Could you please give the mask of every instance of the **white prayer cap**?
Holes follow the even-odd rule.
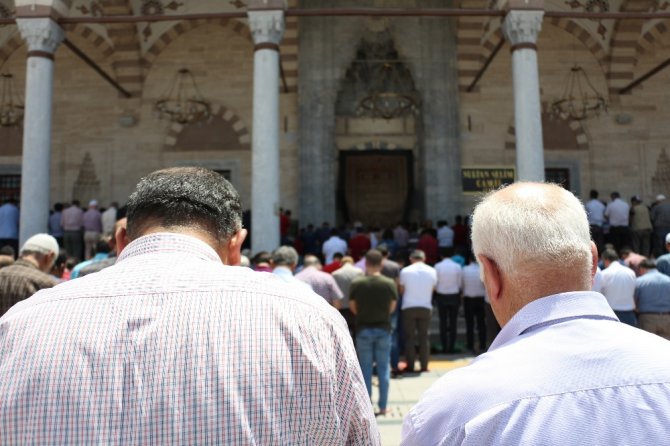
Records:
[[[88,206],[90,207],[94,206],[98,206],[98,201],[95,199],[91,200],[90,199]]]
[[[59,251],[59,246],[56,240],[53,236],[44,233],[40,233],[33,236],[28,239],[21,248],[21,253],[25,251],[29,251],[41,253],[45,254],[53,252],[57,258]]]

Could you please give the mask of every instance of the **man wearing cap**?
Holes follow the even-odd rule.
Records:
[[[670,233],[670,203],[662,193],[656,196],[656,201],[650,212],[651,221],[653,226],[653,254],[658,257],[665,253],[665,239],[667,234]]]
[[[100,212],[97,208],[98,204],[97,200],[91,200],[88,205],[88,210],[83,215],[84,239],[84,257],[88,260],[94,256],[96,246],[100,239],[102,232],[102,217]]]
[[[41,289],[54,287],[57,282],[48,274],[59,252],[59,247],[55,238],[47,234],[37,234],[27,240],[21,249],[19,258],[15,263],[0,270],[0,317],[16,303],[29,297]]]
[[[641,262],[640,268],[642,275],[636,279],[635,294],[636,307],[638,312],[638,316],[639,328],[670,340],[670,277],[663,274],[658,271],[653,260],[646,259]]]

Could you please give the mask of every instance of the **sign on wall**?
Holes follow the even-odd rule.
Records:
[[[462,167],[461,172],[463,193],[468,194],[473,194],[484,193],[496,189],[505,184],[512,184],[515,180],[515,169],[512,167]]]

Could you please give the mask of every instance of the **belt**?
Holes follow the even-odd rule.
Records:
[[[638,314],[643,314],[660,315],[670,315],[670,312],[641,312]]]

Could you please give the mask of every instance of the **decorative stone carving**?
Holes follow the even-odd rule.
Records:
[[[524,43],[536,44],[537,38],[542,26],[542,22],[544,11],[528,10],[511,10],[505,17],[502,28],[505,36],[512,46]]]
[[[665,194],[666,196],[670,194],[670,160],[664,147],[659,155],[657,162],[656,171],[652,179],[652,190],[654,194]]]
[[[22,37],[26,41],[29,51],[39,51],[51,53],[55,52],[58,46],[64,40],[64,34],[63,30],[59,25],[49,18],[31,18],[27,19],[17,18],[16,22]]]
[[[100,182],[97,177],[93,160],[89,152],[86,152],[82,161],[77,179],[73,186],[73,198],[79,199],[84,204],[93,199],[98,199],[100,191]]]
[[[264,43],[271,43],[279,46],[285,29],[284,14],[283,10],[268,10],[264,11],[248,11],[249,24],[254,42],[256,45]]]
[[[419,99],[410,70],[401,61],[390,32],[386,31],[371,33],[358,44],[355,58],[346,73],[336,104],[336,113],[340,116],[357,116],[390,119],[390,118],[405,117],[418,112]]]

